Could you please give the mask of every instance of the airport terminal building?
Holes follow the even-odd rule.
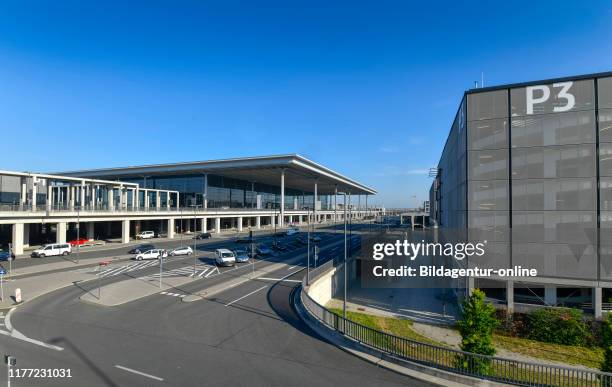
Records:
[[[344,219],[343,198],[338,197],[346,194],[349,199],[348,217],[360,219],[376,215],[379,211],[368,204],[368,197],[377,194],[375,190],[299,155],[280,155],[169,164],[50,173],[0,171],[0,243],[4,248],[10,242],[14,252],[19,255],[32,246],[47,243],[63,243],[79,235],[88,239],[116,239],[125,243],[138,232],[147,230],[165,234],[172,239],[177,232],[221,232],[228,229],[241,232],[245,228],[279,227],[310,222],[338,222]]]
[[[524,304],[565,305],[583,307],[600,316],[612,284],[612,72],[467,90],[463,97],[439,162],[430,193],[430,218],[441,228],[465,230],[468,240],[488,240],[488,252],[497,266],[509,268],[518,265],[537,269],[539,274],[533,283],[504,281],[504,289],[491,289],[490,294],[501,296],[510,310],[518,310]],[[496,287],[472,282],[469,286]]]

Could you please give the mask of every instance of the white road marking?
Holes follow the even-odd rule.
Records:
[[[225,305],[226,307],[231,305],[247,297],[264,289],[268,287],[268,285],[266,285],[262,287],[241,297],[230,302]]]
[[[287,279],[277,278],[273,278],[261,277],[256,278],[259,280],[266,280],[279,282],[283,281],[286,282],[294,282],[299,283],[303,281],[299,280]]]
[[[119,365],[115,365],[116,368],[129,372],[143,376],[159,381],[163,381],[165,379],[156,376],[139,371],[126,367]]]

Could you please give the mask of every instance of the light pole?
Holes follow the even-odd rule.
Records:
[[[310,241],[311,237],[310,232],[310,222],[311,224],[310,217],[310,209],[308,209],[307,214],[308,219],[307,220],[307,271],[307,285],[309,285],[310,273]]]
[[[348,267],[347,262],[347,201],[346,192],[344,195],[344,271],[344,277],[343,312],[343,316],[346,320],[346,312],[347,290],[347,271]]]
[[[197,238],[197,234],[196,234],[193,239],[194,241],[193,254],[194,256],[193,273],[194,278],[196,274],[197,254],[196,256],[197,244],[196,246],[197,241],[196,236]],[[201,207],[202,205],[195,204],[194,206],[193,204],[194,210],[194,220],[196,215],[197,217],[197,208]],[[197,224],[197,219],[196,222]]]
[[[77,207],[77,223],[76,227],[77,231],[77,246],[76,263],[78,264],[80,260],[80,245],[81,247],[80,240],[80,207],[81,206]]]

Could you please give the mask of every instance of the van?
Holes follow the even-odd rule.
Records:
[[[215,263],[220,266],[234,266],[236,261],[235,254],[231,251],[227,249],[217,249],[215,252]]]
[[[155,237],[155,235],[154,231],[143,231],[135,235],[135,238],[138,239],[150,239]]]
[[[43,258],[49,256],[56,256],[61,255],[65,256],[71,253],[71,245],[67,243],[63,244],[46,244],[43,248],[35,250],[31,253],[31,257],[38,257]]]

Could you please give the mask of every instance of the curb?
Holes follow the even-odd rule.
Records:
[[[302,295],[303,289],[301,285],[294,291],[292,303],[300,319],[311,329],[325,340],[344,351],[376,365],[400,374],[437,385],[458,387],[473,386],[483,387],[508,386],[505,384],[458,374],[412,362],[392,356],[384,352],[374,349],[344,336],[328,327],[308,312],[302,302]]]

